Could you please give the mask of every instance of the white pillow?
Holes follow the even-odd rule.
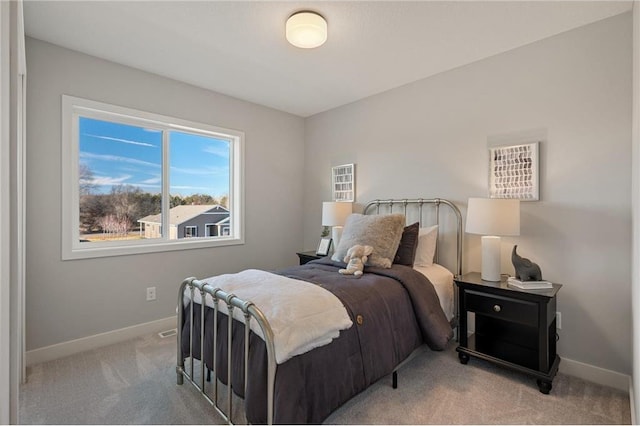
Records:
[[[414,264],[418,266],[431,266],[433,263],[436,247],[438,232],[438,225],[425,228],[420,228],[419,233],[418,242]]]

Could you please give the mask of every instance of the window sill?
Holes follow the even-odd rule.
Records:
[[[211,240],[207,239],[188,239],[188,241],[175,241],[150,242],[142,244],[121,245],[108,247],[103,246],[97,247],[89,247],[63,248],[62,255],[62,261],[73,260],[143,254],[183,250],[240,245],[244,244],[244,238],[232,238],[228,238]],[[87,244],[97,244],[95,243],[84,243]]]

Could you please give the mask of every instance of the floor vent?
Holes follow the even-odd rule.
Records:
[[[162,338],[166,338],[169,337],[174,336],[177,334],[177,330],[176,329],[173,329],[169,330],[163,331],[157,334]]]

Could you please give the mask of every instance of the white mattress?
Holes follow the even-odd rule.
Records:
[[[440,301],[441,306],[449,321],[454,317],[454,286],[453,281],[454,275],[449,270],[442,266],[434,263],[430,266],[414,266],[414,269],[427,277],[434,286]]]

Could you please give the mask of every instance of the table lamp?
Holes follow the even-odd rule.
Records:
[[[340,238],[341,238],[343,226],[347,218],[352,212],[352,202],[323,202],[322,209],[322,225],[332,227],[332,237],[334,249],[337,248]]]
[[[518,236],[520,232],[520,199],[501,199],[469,198],[468,203],[466,222],[466,233],[482,235],[481,243],[482,251],[482,267],[481,276],[482,280],[496,282],[501,280],[501,236]]]

